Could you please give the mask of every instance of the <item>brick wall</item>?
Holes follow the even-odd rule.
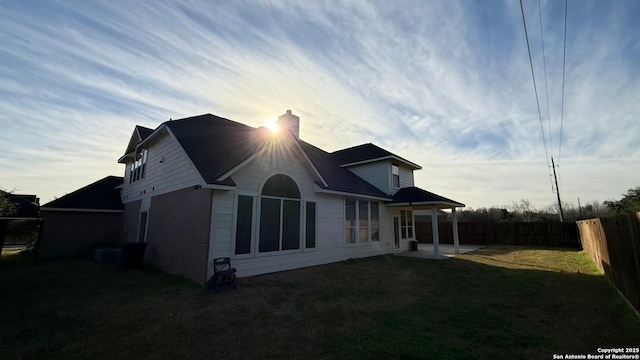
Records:
[[[123,213],[105,213],[49,211],[44,213],[44,220],[40,242],[38,246],[38,257],[43,258],[77,256],[92,256],[96,244],[121,241],[123,237],[122,229],[123,219]]]
[[[204,284],[206,280],[211,212],[211,190],[189,188],[153,197],[148,215],[147,246],[145,254],[145,260],[157,267],[168,272],[182,275],[200,284]]]

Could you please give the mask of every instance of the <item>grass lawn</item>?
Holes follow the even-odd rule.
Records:
[[[0,261],[0,359],[75,359],[98,358],[120,359],[289,358],[343,358],[386,359],[391,358],[470,359],[551,359],[553,354],[596,354],[599,347],[638,347],[640,343],[640,320],[583,252],[494,246],[448,260],[438,261],[396,256],[382,256],[242,279],[238,280],[238,290],[216,294],[208,292],[184,279],[147,267],[141,270],[120,272],[110,264],[97,263],[85,258],[37,262],[24,254],[4,253]]]

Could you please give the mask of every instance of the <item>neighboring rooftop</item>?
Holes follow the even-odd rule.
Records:
[[[104,178],[84,187],[45,204],[40,209],[44,211],[65,211],[82,210],[97,211],[101,210],[112,211],[120,211],[124,209],[120,196],[119,186],[123,184],[123,178],[115,176],[108,176]]]
[[[30,195],[14,194],[10,193],[0,190],[0,193],[4,194],[12,202],[16,209],[11,213],[0,217],[6,219],[34,218],[40,217],[38,213],[39,208],[38,199],[36,195]]]

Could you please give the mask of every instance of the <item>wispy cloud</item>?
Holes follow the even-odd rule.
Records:
[[[121,155],[135,123],[154,128],[165,120],[209,112],[257,127],[289,108],[302,117],[302,138],[329,151],[371,141],[424,166],[416,175],[418,185],[474,206],[501,205],[526,197],[538,204],[553,202],[519,7],[515,2],[416,1],[394,2],[251,2],[167,1],[51,3],[36,7],[19,2],[0,3],[0,126],[0,142],[6,150],[1,162],[0,186],[35,192],[47,200],[107,175],[124,171],[115,161]],[[632,170],[640,159],[640,107],[636,98],[640,92],[638,24],[639,5],[633,1],[569,3],[566,76],[561,163],[562,190],[569,196],[598,200],[616,197],[638,181]],[[558,157],[560,138],[560,99],[562,82],[563,2],[542,1],[549,102],[547,113],[540,40],[538,2],[524,1],[549,154]]]

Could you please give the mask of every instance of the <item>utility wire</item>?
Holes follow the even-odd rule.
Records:
[[[545,155],[549,172],[551,171],[551,166],[549,162],[549,158],[546,141],[544,133],[544,129],[542,119],[536,82],[530,47],[527,28],[526,23],[524,10],[522,0],[520,0],[520,4],[523,23],[528,52],[533,82],[536,101],[538,111],[541,133],[544,147],[545,151]],[[553,190],[553,180],[551,180],[551,173],[550,178],[551,184]]]
[[[563,125],[564,105],[565,81],[566,50],[567,26],[568,0],[565,0],[564,33],[564,44],[563,55],[562,88],[561,107],[560,128],[559,141],[558,162],[558,166],[560,162],[560,157],[562,146]]]
[[[553,155],[553,147],[551,126],[551,122],[549,101],[549,97],[547,75],[547,71],[545,49],[543,30],[542,14],[541,5],[541,0],[538,0],[539,10],[539,20],[541,40],[543,61],[544,67],[544,73],[545,87],[546,99],[547,113],[549,136],[549,149]]]

